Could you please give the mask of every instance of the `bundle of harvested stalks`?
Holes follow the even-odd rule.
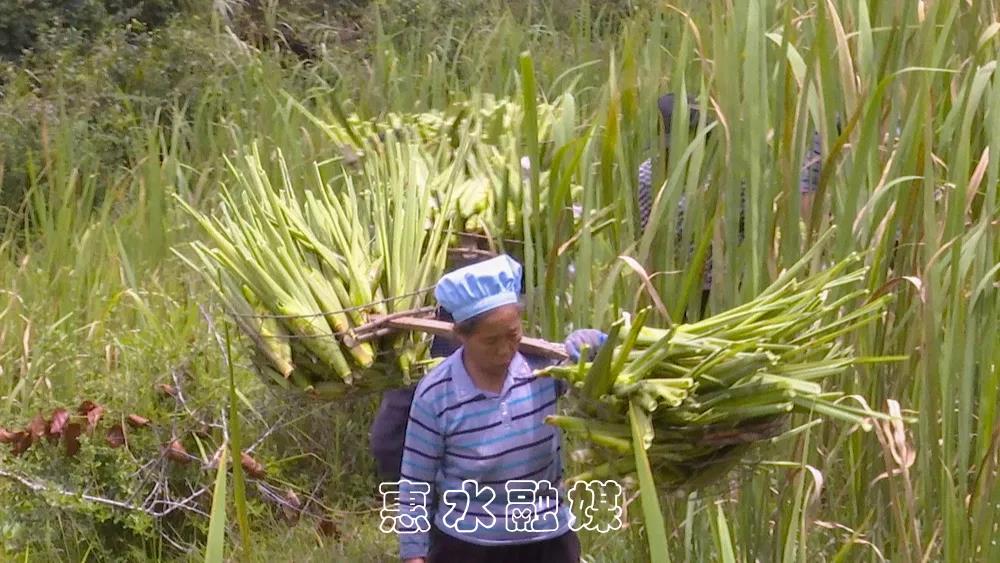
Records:
[[[808,262],[808,255],[754,300],[721,314],[690,324],[675,325],[665,330],[643,326],[648,310],[639,311],[626,331],[621,320],[613,325],[607,341],[592,362],[548,368],[541,373],[569,381],[579,390],[575,416],[550,416],[548,422],[615,453],[612,460],[572,479],[608,478],[638,471],[642,485],[643,467],[659,488],[700,488],[722,477],[756,444],[786,432],[793,412],[819,416],[870,428],[870,419],[886,416],[871,410],[863,400],[849,406],[843,393],[823,389],[822,382],[858,364],[902,359],[890,357],[862,358],[843,344],[843,336],[882,317],[889,294],[869,299],[854,310],[844,310],[868,292],[851,287],[865,279],[858,254],[798,282],[794,274]]]
[[[432,193],[430,210],[456,214],[459,226],[470,232],[487,233],[493,236],[520,235],[523,231],[525,187],[524,176],[526,163],[521,162],[523,107],[514,101],[489,95],[477,95],[468,100],[454,103],[444,111],[434,110],[414,114],[386,113],[375,119],[365,119],[355,114],[345,114],[338,105],[333,112],[335,120],[322,119],[294,100],[289,101],[325,132],[333,144],[340,147],[346,169],[365,174],[365,161],[391,158],[389,144],[401,141],[418,146],[440,158],[460,160],[463,176],[455,179],[455,195],[446,203],[445,193]],[[552,103],[539,103],[535,109],[543,160],[551,159],[549,140],[558,136],[556,123],[574,117],[577,108],[571,95],[557,97]],[[548,186],[548,172],[539,165],[540,186]],[[458,151],[464,145],[469,145],[465,151]]]
[[[215,287],[239,325],[255,345],[258,368],[282,387],[292,384],[326,398],[338,398],[357,390],[390,388],[408,383],[414,365],[426,355],[430,339],[421,334],[379,334],[367,341],[356,330],[370,327],[373,315],[383,316],[429,307],[432,296],[429,289],[443,272],[447,255],[447,235],[454,217],[441,213],[427,225],[427,211],[432,192],[450,200],[457,164],[433,161],[418,147],[400,143],[389,143],[390,158],[368,160],[361,178],[345,175],[335,191],[322,177],[318,164],[314,166],[315,185],[308,189],[292,185],[282,157],[278,152],[281,186],[273,186],[255,146],[238,164],[229,163],[239,189],[222,188],[222,204],[215,216],[203,213],[177,200],[201,225],[213,244],[192,243],[197,261],[178,254]]]

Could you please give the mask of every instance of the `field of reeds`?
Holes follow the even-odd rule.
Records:
[[[795,411],[794,431],[770,438],[707,488],[629,492],[628,525],[618,533],[581,535],[586,561],[998,561],[1000,338],[1000,10],[991,2],[748,1],[507,3],[415,2],[405,14],[370,5],[360,35],[349,43],[331,29],[312,29],[318,51],[300,61],[279,46],[257,46],[226,31],[233,12],[222,8],[190,23],[189,47],[211,53],[170,98],[153,104],[121,86],[99,105],[81,110],[82,85],[11,71],[1,87],[0,202],[0,542],[0,559],[22,561],[397,561],[396,538],[378,531],[380,500],[366,437],[379,396],[371,391],[333,399],[274,381],[261,367],[260,348],[233,314],[233,292],[211,251],[222,243],[204,225],[257,225],[240,233],[242,282],[274,288],[260,272],[299,274],[308,263],[329,279],[347,275],[295,250],[325,224],[309,212],[307,192],[364,204],[342,217],[367,217],[401,247],[428,222],[441,250],[466,229],[484,232],[492,249],[517,255],[526,266],[526,334],[558,342],[575,327],[610,328],[623,314],[643,311],[649,327],[695,322],[751,302],[794,264],[815,275],[853,256],[864,266],[857,295],[832,291],[843,313],[886,295],[884,315],[835,340],[860,358],[893,358],[853,364],[823,382],[849,404],[894,416],[860,420]],[[384,279],[343,307],[420,290],[443,265],[442,252],[337,241],[328,246],[383,257]],[[687,111],[674,111],[670,155],[663,154],[657,98],[668,91],[712,110],[690,125]],[[823,145],[818,189],[803,206],[798,174],[815,132]],[[637,169],[652,157],[655,206],[647,229],[637,228]],[[410,370],[420,344],[402,339],[373,353]],[[283,231],[239,217],[281,216],[276,207],[303,209],[302,221]],[[412,191],[416,176],[435,178],[436,195]],[[314,292],[294,300],[305,314],[323,306]],[[133,55],[136,69],[179,51]],[[714,270],[705,308],[701,288],[707,256]],[[98,53],[85,60],[97,77],[104,62]],[[395,137],[422,134],[433,140],[397,144]],[[383,205],[365,189],[365,180],[385,192]],[[588,467],[567,450],[568,472]],[[461,205],[458,188],[483,195]],[[678,237],[678,201],[686,201]],[[349,370],[327,372],[342,382]]]

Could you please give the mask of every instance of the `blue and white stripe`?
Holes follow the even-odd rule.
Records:
[[[545,416],[556,413],[556,403],[564,388],[559,380],[534,377],[533,368],[542,367],[518,353],[511,363],[506,380],[499,394],[482,391],[474,385],[464,366],[461,347],[422,379],[416,389],[407,427],[401,472],[402,479],[431,485],[431,493],[422,504],[415,503],[418,499],[404,480],[400,488],[400,514],[417,515],[417,506],[423,507],[440,530],[465,541],[482,545],[516,544],[543,540],[559,536],[569,529],[570,511],[561,491],[557,504],[553,495],[547,499],[536,498],[536,514],[555,511],[559,528],[546,532],[508,531],[505,520],[508,498],[505,486],[511,480],[549,481],[557,490],[561,485],[561,437],[557,428],[544,424]],[[465,521],[481,516],[476,532],[459,532],[445,525],[444,518],[448,510],[442,496],[445,491],[462,489],[464,480],[474,480],[480,485],[480,495],[471,494]],[[403,559],[426,556],[429,545],[429,533],[400,533],[400,554]],[[483,521],[488,511],[496,517],[491,527]],[[484,507],[490,496],[488,490],[496,496]]]

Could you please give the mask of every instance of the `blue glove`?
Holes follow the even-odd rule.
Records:
[[[564,342],[565,349],[571,360],[575,361],[579,361],[581,353],[581,349],[585,346],[589,347],[588,361],[592,361],[596,356],[598,349],[607,340],[607,335],[599,330],[593,329],[579,329],[569,334]]]

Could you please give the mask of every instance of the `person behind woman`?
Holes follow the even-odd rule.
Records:
[[[818,188],[821,170],[822,154],[822,142],[818,132],[814,132],[810,145],[803,156],[799,180],[799,187],[801,206],[800,211],[802,217],[807,218],[811,209],[812,200]],[[638,172],[638,188],[636,197],[639,210],[640,229],[644,230],[648,223],[652,209],[655,195],[652,187],[653,171],[653,158],[648,158],[640,166]],[[661,129],[664,133],[665,153],[669,154],[675,98],[674,94],[669,93],[659,97],[658,104],[661,120]],[[696,99],[688,96],[689,124],[691,132],[696,129],[700,116],[700,111]],[[685,195],[678,201],[678,212],[677,235],[680,236],[684,213],[686,206]],[[741,228],[745,205],[745,186],[741,193]],[[742,229],[740,233],[742,239]]]
[[[398,526],[401,559],[408,563],[494,562],[541,563],[577,563],[581,557],[579,539],[569,528],[571,516],[561,490],[561,437],[557,428],[544,424],[545,417],[556,412],[557,399],[566,391],[561,380],[534,377],[533,370],[544,366],[544,360],[525,357],[517,350],[522,336],[522,311],[519,301],[522,267],[509,256],[503,255],[448,273],[436,284],[435,295],[441,305],[453,316],[460,347],[420,380],[413,396],[404,443],[399,494],[400,513],[411,526]],[[513,525],[510,506],[524,507],[508,491],[508,483],[521,480],[546,481],[553,487],[534,491],[531,507],[533,526]],[[599,331],[588,329],[573,332],[566,341],[567,351],[576,358],[585,346],[595,351],[606,338]],[[456,490],[465,501],[457,514],[447,508],[456,499],[445,494]],[[476,482],[473,489],[467,489],[469,480]]]
[[[814,132],[811,143],[804,155],[799,180],[800,206],[800,217],[808,219],[820,176],[822,156],[822,143],[818,132]],[[640,233],[644,232],[650,220],[655,197],[653,184],[653,159],[649,158],[641,164],[638,171],[638,188],[636,194],[636,202],[638,207]],[[669,154],[675,98],[674,94],[668,93],[659,98],[658,103],[661,118],[660,129],[664,132],[665,154]],[[701,307],[704,315],[712,282],[712,254],[710,248],[703,267],[702,300]],[[682,240],[684,216],[687,207],[686,196],[681,194],[678,204],[677,218],[675,226],[675,239],[678,246]],[[696,129],[700,116],[700,112],[696,98],[688,97],[688,121],[691,132]],[[746,187],[744,183],[740,193],[740,210],[738,228],[738,241],[743,242],[746,207]],[[689,256],[693,255],[695,242],[692,236],[689,251]],[[713,119],[709,115],[708,122]]]

